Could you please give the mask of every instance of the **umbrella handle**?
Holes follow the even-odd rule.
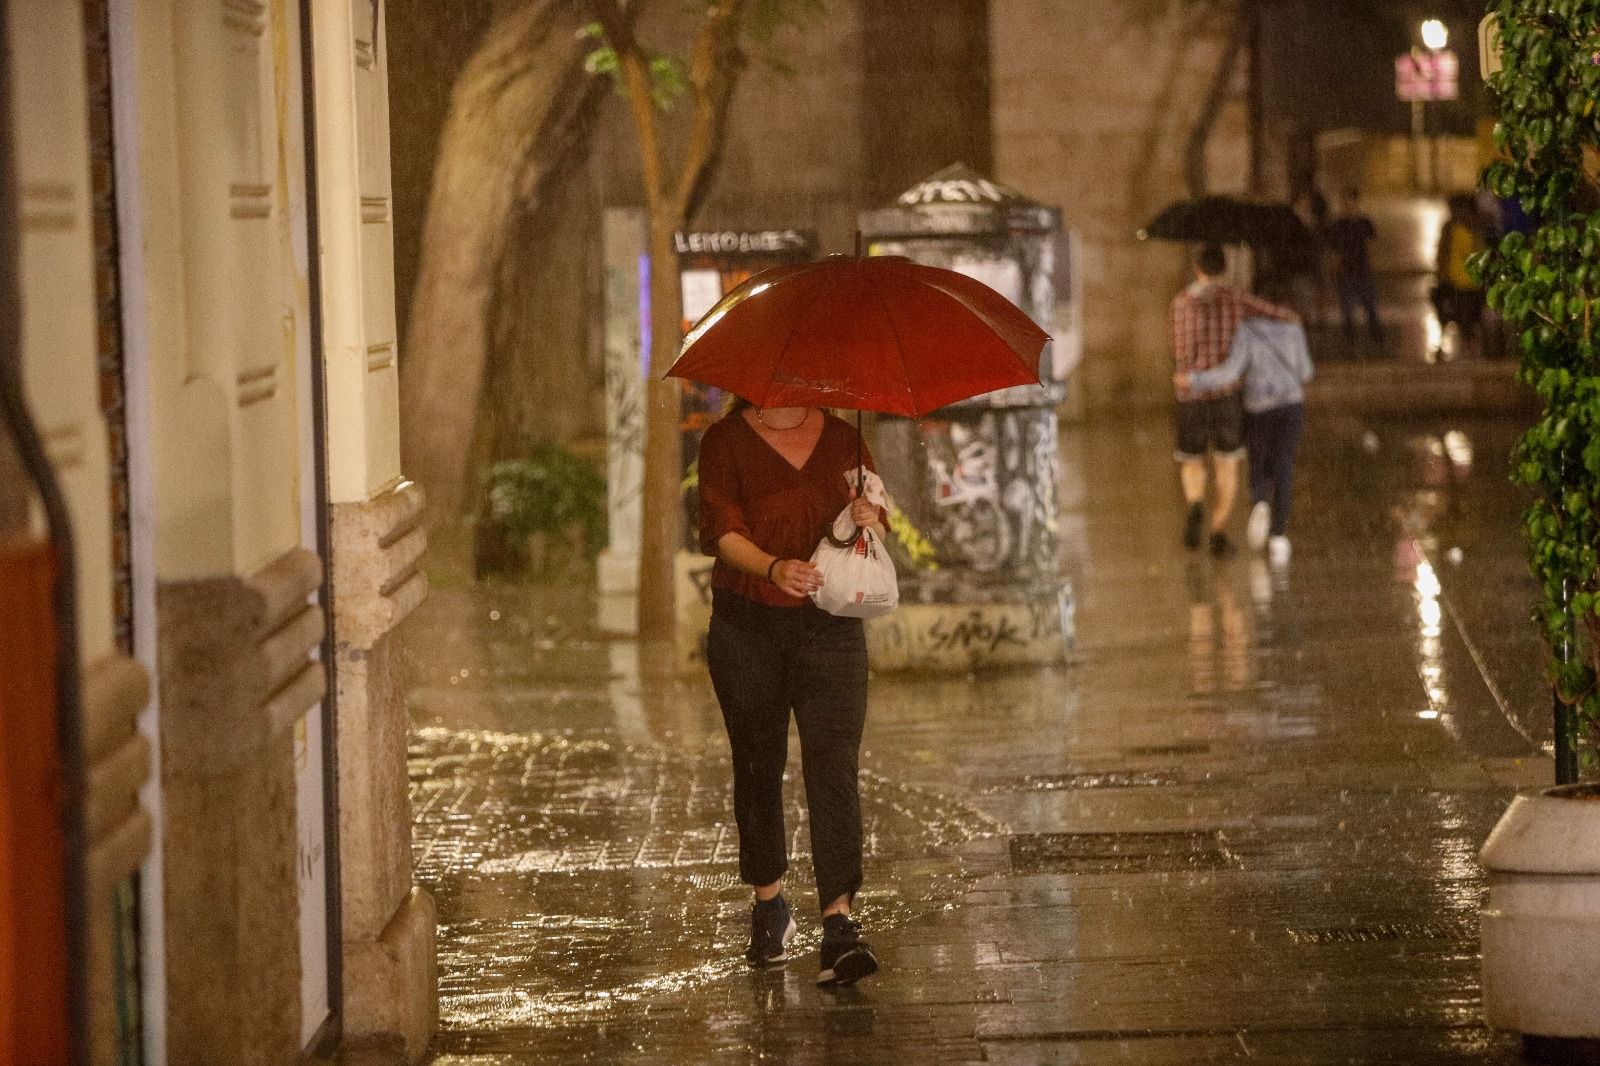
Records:
[[[862,412],[857,409],[857,479],[855,485],[855,494],[852,499],[861,497],[864,490],[864,443],[862,435]],[[844,548],[852,545],[861,534],[863,527],[856,526],[854,532],[842,540],[834,536],[831,524],[824,535],[827,540],[836,547]],[[857,230],[858,248],[859,253],[860,234]]]
[[[857,435],[857,452],[858,474],[855,488],[857,497],[863,494],[864,488],[864,440],[862,430],[862,412],[858,408],[856,421]]]

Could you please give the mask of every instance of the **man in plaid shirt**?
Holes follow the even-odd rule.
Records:
[[[1220,392],[1197,392],[1179,388],[1176,407],[1177,459],[1187,509],[1183,529],[1183,545],[1192,550],[1200,548],[1203,527],[1207,452],[1212,455],[1216,499],[1211,514],[1209,547],[1213,556],[1230,557],[1236,550],[1226,531],[1238,489],[1239,461],[1243,456],[1243,412],[1238,383]],[[1299,321],[1294,312],[1233,288],[1220,281],[1227,263],[1219,245],[1207,244],[1195,258],[1195,281],[1173,298],[1170,308],[1175,375],[1209,369],[1226,361],[1236,330],[1244,319],[1257,316],[1287,321]]]

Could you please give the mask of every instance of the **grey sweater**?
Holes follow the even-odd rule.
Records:
[[[1201,392],[1225,389],[1244,376],[1243,402],[1246,412],[1257,413],[1303,402],[1304,384],[1312,378],[1313,370],[1304,329],[1297,323],[1255,317],[1244,320],[1234,334],[1226,362],[1208,370],[1191,372],[1190,387]]]

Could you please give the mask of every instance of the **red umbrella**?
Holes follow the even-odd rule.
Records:
[[[756,274],[728,293],[691,329],[669,374],[725,389],[760,407],[810,406],[879,411],[917,417],[954,402],[1001,388],[1040,383],[1036,365],[1049,336],[1008,300],[985,285],[957,272],[918,264],[906,258],[834,256],[820,262],[775,267]]]

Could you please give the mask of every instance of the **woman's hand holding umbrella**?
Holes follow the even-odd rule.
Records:
[[[851,503],[851,519],[858,528],[871,528],[881,536],[883,531],[877,528],[879,523],[880,514],[879,509],[872,501],[862,494],[854,498]]]
[[[771,581],[788,594],[798,597],[808,596],[823,587],[824,579],[819,569],[809,561],[780,559],[772,562],[769,567]],[[852,499],[850,506],[851,518],[858,528],[872,529],[880,538],[884,535],[878,507],[864,495]]]

